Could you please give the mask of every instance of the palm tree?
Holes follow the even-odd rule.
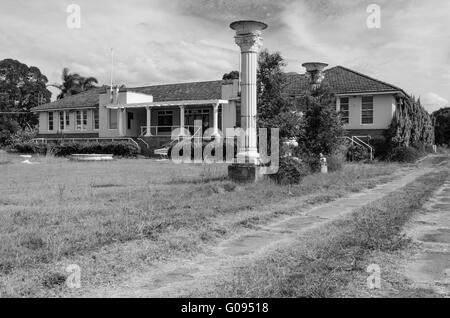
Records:
[[[98,80],[96,78],[92,77],[88,77],[86,78],[82,77],[80,80],[80,87],[82,91],[85,91],[97,87],[93,84],[98,84]]]
[[[64,68],[62,74],[61,78],[62,80],[62,84],[53,84],[47,85],[58,88],[61,92],[57,97],[58,100],[68,96],[74,95],[79,93],[97,87],[93,85],[98,83],[97,79],[93,77],[88,77],[86,78],[76,73],[70,73],[68,68]]]

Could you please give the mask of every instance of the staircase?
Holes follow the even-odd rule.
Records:
[[[370,160],[374,160],[374,148],[367,143],[362,140],[364,138],[369,138],[370,140],[370,136],[350,136],[352,137],[347,136],[345,137],[343,137],[347,140],[353,145],[357,145],[357,146],[365,148],[369,150],[370,156]]]
[[[140,136],[142,137],[134,138],[134,139],[139,145],[141,149],[141,155],[148,157],[158,157],[160,156],[154,154],[155,150],[160,148],[165,144],[171,141],[171,136],[154,136],[148,137]]]

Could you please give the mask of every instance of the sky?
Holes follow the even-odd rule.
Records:
[[[234,42],[234,33],[228,25],[235,20],[252,19],[266,22],[270,27],[264,31],[264,47],[271,52],[279,51],[287,62],[286,71],[303,73],[302,63],[310,61],[326,62],[331,66],[341,65],[393,84],[418,97],[430,112],[450,104],[450,1],[446,0],[277,0],[94,0],[0,0],[0,59],[12,58],[37,67],[48,77],[50,83],[60,83],[61,70],[65,67],[84,76],[94,76],[103,84],[109,84],[111,72],[111,48],[114,48],[114,84],[124,84],[128,87],[170,83],[221,79],[224,73],[238,69],[239,49]],[[372,3],[380,8],[380,28],[369,28],[367,22],[372,13],[366,10]],[[68,10],[73,3],[80,8],[80,28],[74,28],[73,11]],[[58,91],[52,90],[54,98]]]

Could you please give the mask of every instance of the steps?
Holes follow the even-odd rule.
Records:
[[[141,149],[141,154],[147,157],[158,157],[160,156],[154,154],[155,150],[160,148],[165,144],[171,141],[171,136],[156,136],[146,137],[142,136],[144,137],[133,138],[139,145]]]

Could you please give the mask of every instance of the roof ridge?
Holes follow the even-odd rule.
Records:
[[[201,81],[187,82],[177,83],[161,84],[144,86],[132,87],[126,87],[126,89],[136,89],[153,87],[164,86],[184,85],[189,84],[193,84],[208,83],[219,82],[223,82],[223,80],[211,80],[209,81]]]
[[[367,78],[367,79],[375,81],[391,87],[397,90],[399,90],[403,92],[403,90],[397,86],[394,85],[378,79],[372,77],[354,70],[350,69],[340,65],[338,65],[334,67],[327,70],[326,71],[330,70],[334,68],[340,68],[346,71],[348,71],[360,76]]]

